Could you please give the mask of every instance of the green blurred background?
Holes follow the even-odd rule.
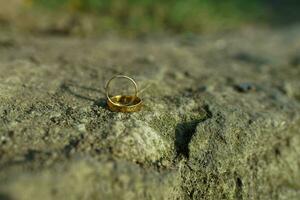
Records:
[[[300,16],[300,0],[202,0],[23,0],[27,6],[37,10],[43,10],[50,13],[67,13],[71,15],[82,16],[88,16],[94,19],[94,23],[98,29],[105,30],[113,30],[118,32],[129,33],[168,32],[177,33],[181,33],[185,32],[198,33],[225,30],[243,27],[249,25],[278,26],[284,26],[299,22]]]

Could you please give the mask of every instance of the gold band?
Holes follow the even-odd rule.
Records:
[[[106,89],[107,103],[108,107],[111,111],[118,112],[135,112],[140,110],[142,106],[142,100],[137,96],[138,92],[138,87],[135,81],[131,78],[127,76],[123,75],[117,75],[113,77],[107,82],[107,83],[105,87]],[[111,97],[110,98],[109,91],[109,86],[112,80],[116,79],[117,78],[124,78],[130,80],[133,84],[135,88],[135,94],[132,96],[122,95],[118,95]]]
[[[111,97],[111,101],[107,100],[108,107],[111,111],[116,112],[136,112],[141,110],[142,105],[142,101],[139,97],[135,96],[128,96],[119,95]],[[128,105],[128,102],[130,102],[132,103]],[[122,103],[126,103],[125,105]]]

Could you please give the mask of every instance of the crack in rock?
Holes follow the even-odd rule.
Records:
[[[210,110],[208,105],[204,105],[203,107],[204,111],[205,109],[206,115],[203,119],[197,119],[186,122],[184,122],[177,124],[175,131],[175,144],[176,156],[177,158],[183,156],[183,157],[188,159],[189,157],[189,144],[192,138],[196,131],[196,129],[199,123],[203,122],[212,117],[212,113]]]

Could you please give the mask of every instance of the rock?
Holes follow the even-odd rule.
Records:
[[[255,86],[253,84],[249,83],[240,83],[242,84],[238,84],[233,87],[239,92],[246,92],[253,91],[255,90]]]
[[[101,161],[96,162],[93,160],[83,158],[80,160],[69,161],[68,163],[60,163],[60,166],[54,166],[50,169],[45,169],[37,173],[32,173],[23,177],[22,175],[15,177],[15,181],[3,187],[7,192],[2,194],[7,199],[21,199],[26,200],[33,199],[63,199],[70,200],[79,198],[84,200],[95,199],[105,199],[109,200],[120,199],[163,199],[174,198],[174,187],[177,182],[176,174],[171,172],[165,173],[166,172],[159,173],[153,170],[144,170],[135,164],[119,161],[113,161],[109,159],[104,159]]]
[[[300,153],[300,106],[299,99],[300,69],[289,64],[290,54],[285,52],[296,50],[298,45],[291,46],[288,44],[299,44],[299,37],[287,37],[292,30],[257,30],[248,32],[237,32],[232,36],[202,36],[198,39],[193,35],[188,41],[194,40],[193,44],[183,45],[180,38],[147,38],[147,40],[131,40],[110,36],[102,38],[68,38],[43,36],[27,37],[16,34],[12,35],[12,41],[18,41],[18,48],[2,48],[0,56],[0,125],[0,199],[193,199],[299,199],[300,183],[299,157]],[[142,111],[130,114],[109,112],[105,104],[105,92],[103,88],[106,81],[115,74],[126,74],[136,79],[141,89],[140,96],[145,103]],[[246,56],[244,52],[248,55],[263,55],[262,58]],[[233,60],[232,55],[242,55]],[[216,41],[221,41],[222,45],[216,45]],[[31,60],[34,55],[38,62]]]
[[[293,57],[290,61],[290,65],[294,66],[295,67],[299,66],[300,64],[300,56],[297,56]]]

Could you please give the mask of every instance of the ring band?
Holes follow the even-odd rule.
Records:
[[[106,95],[109,102],[110,100],[110,103],[118,105],[118,103],[113,102],[109,96],[109,86],[112,80],[116,79],[117,78],[124,78],[129,80],[133,83],[135,88],[135,92],[134,96],[137,96],[138,90],[138,88],[136,82],[131,78],[127,76],[123,75],[118,75],[114,76],[107,82],[105,87],[106,89]]]
[[[108,107],[111,111],[116,112],[124,112],[122,113],[135,112],[140,111],[142,106],[142,101],[139,97],[135,96],[130,96],[116,95],[118,96],[113,96],[111,99],[111,101],[107,101]],[[130,105],[123,105],[119,102],[123,102],[124,101],[130,101],[133,103]]]
[[[123,75],[118,75],[114,76],[107,82],[105,87],[106,91],[107,101],[108,108],[112,111],[117,112],[135,112],[140,110],[142,106],[142,100],[137,96],[138,92],[138,87],[135,81],[131,78],[127,76]],[[117,78],[124,78],[130,80],[133,84],[135,88],[135,93],[133,96],[125,95],[118,95],[111,97],[110,98],[109,91],[109,86],[112,80],[116,79]]]

